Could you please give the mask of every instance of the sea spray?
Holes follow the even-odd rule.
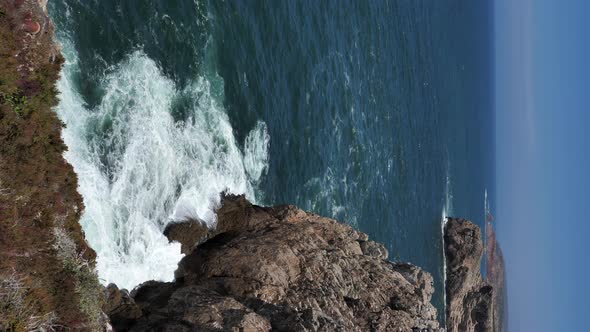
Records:
[[[447,268],[446,257],[445,248],[446,250],[445,241],[445,229],[448,219],[453,213],[453,195],[451,173],[451,168],[450,161],[447,161],[446,173],[445,182],[444,201],[441,219],[442,257],[442,265],[443,269],[442,274],[443,284],[442,282],[443,306],[443,314],[442,316],[443,324],[446,328],[446,309],[447,305],[446,298],[446,290]]]
[[[255,127],[248,135],[245,140],[244,155],[244,165],[251,182],[258,183],[264,173],[265,175],[268,170],[269,156],[268,152],[270,141],[270,136],[269,136],[266,124],[262,121],[258,121]]]
[[[162,234],[162,229],[172,220],[200,217],[214,228],[216,221],[214,211],[220,202],[219,193],[226,189],[234,193],[244,193],[250,200],[255,201],[255,185],[268,167],[268,152],[269,138],[265,124],[260,121],[246,139],[243,152],[235,138],[229,120],[219,101],[212,97],[210,81],[205,77],[198,77],[182,88],[163,75],[158,65],[140,50],[132,52],[120,63],[110,68],[98,82],[104,94],[99,104],[91,108],[85,103],[76,86],[76,75],[81,71],[74,45],[66,38],[62,38],[63,51],[66,62],[58,85],[61,101],[57,108],[57,113],[66,126],[62,134],[68,148],[65,157],[73,166],[78,176],[79,190],[83,197],[86,208],[81,220],[88,242],[98,252],[97,267],[101,280],[105,283],[114,282],[120,286],[129,289],[146,280],[171,280],[181,255],[179,244],[170,244]],[[183,105],[182,117],[177,114],[179,103]]]

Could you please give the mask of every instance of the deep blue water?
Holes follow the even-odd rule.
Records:
[[[74,47],[78,62],[71,84],[90,113],[102,108],[110,85],[102,83],[133,54],[152,60],[165,78],[184,91],[199,77],[211,83],[208,95],[220,104],[231,126],[239,150],[245,151],[244,141],[261,120],[266,124],[270,142],[263,174],[260,178],[248,178],[257,202],[266,205],[288,203],[349,223],[388,247],[391,259],[414,262],[433,274],[437,291],[434,300],[442,315],[442,277],[441,218],[445,212],[483,224],[485,188],[494,202],[494,140],[492,44],[492,1],[448,0],[444,1],[194,1],[142,0],[132,2],[53,0],[50,9],[56,22],[59,39]],[[99,167],[113,182],[120,162],[112,160],[112,122],[89,133],[88,139],[99,153]],[[202,92],[175,96],[168,110],[179,127],[189,122],[200,112]],[[232,144],[222,142],[222,150]]]

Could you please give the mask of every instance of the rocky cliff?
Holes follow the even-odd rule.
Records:
[[[493,330],[495,331],[502,332],[506,330],[507,314],[507,291],[505,275],[505,265],[502,251],[497,239],[493,223],[489,220],[486,224],[486,248],[485,252],[486,262],[486,280],[494,289],[492,300],[493,314]]]
[[[109,314],[111,325],[118,331],[172,330],[176,331],[271,330],[308,331],[437,331],[436,311],[430,302],[433,290],[431,275],[410,264],[389,262],[386,248],[348,226],[289,206],[265,208],[252,205],[241,196],[225,196],[219,209],[217,226],[213,231],[197,220],[170,225],[165,232],[170,240],[181,242],[186,257],[180,262],[174,283],[147,282],[130,293],[115,286],[101,287],[94,271],[95,253],[86,243],[78,221],[84,207],[78,193],[76,176],[62,156],[66,148],[60,137],[62,124],[51,109],[57,103],[55,84],[63,61],[53,38],[53,27],[48,17],[44,0],[1,0],[0,5],[0,168],[0,331],[54,330],[101,331],[110,329],[103,311]],[[447,286],[449,326],[452,331],[484,330],[488,328],[490,287],[483,283],[479,274],[479,260],[481,256],[481,232],[469,223],[452,220],[447,225],[445,236],[449,273]]]
[[[448,218],[444,228],[444,239],[446,263],[446,302],[447,330],[452,332],[485,331],[493,331],[493,308],[492,301],[494,289],[481,278],[481,261],[484,250],[481,229],[470,221],[462,219]]]
[[[63,60],[53,39],[53,27],[45,9],[46,0],[0,0],[0,331],[43,331],[66,327],[75,330],[95,330],[100,328],[102,292],[93,268],[94,252],[86,244],[82,230],[78,222],[83,206],[81,197],[77,192],[77,180],[72,168],[64,159],[62,155],[66,148],[61,139],[60,133],[62,125],[52,108],[58,101],[55,86]]]
[[[195,225],[184,223],[174,225],[176,234],[195,234],[194,238],[182,237],[186,248],[200,242],[179,264],[174,283],[149,282],[136,289],[130,295],[110,285],[108,311],[115,329],[137,331],[151,330],[206,331],[235,330],[256,331],[280,330],[299,331],[411,331],[415,329],[437,329],[436,310],[429,301],[433,292],[432,277],[414,265],[388,262],[386,248],[369,240],[366,235],[333,220],[305,212],[292,206],[265,208],[252,205],[242,196],[225,196],[218,212],[218,228],[206,235],[194,231]]]

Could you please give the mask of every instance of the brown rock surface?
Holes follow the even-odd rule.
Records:
[[[268,321],[232,297],[224,296],[217,292],[201,286],[182,286],[166,283],[151,282],[133,293],[138,304],[143,308],[144,316],[130,330],[135,331],[167,330],[190,331],[217,331],[221,330],[256,331],[269,331],[271,327]]]
[[[430,302],[433,291],[432,276],[411,264],[392,263],[383,259],[386,255],[385,248],[367,239],[366,235],[334,220],[307,213],[292,206],[265,208],[251,205],[244,197],[230,195],[223,198],[218,214],[219,233],[200,245],[179,263],[175,283],[148,282],[131,293],[135,301],[142,309],[143,315],[130,330],[198,330],[211,331],[228,330],[349,331],[410,331],[414,329],[437,329],[436,310]]]
[[[190,219],[178,222],[173,222],[167,225],[163,233],[167,237],[170,242],[179,242],[181,245],[181,252],[185,254],[191,253],[195,247],[208,239],[216,235],[230,230],[237,231],[247,225],[246,216],[242,214],[244,210],[250,203],[245,200],[241,201],[236,201],[231,204],[224,205],[224,201],[227,197],[223,192],[221,205],[225,207],[217,211],[218,217],[217,224],[214,229],[209,229],[204,221],[199,219]]]
[[[182,222],[174,222],[167,225],[163,233],[171,242],[179,242],[181,245],[181,252],[184,254],[189,254],[199,244],[206,240],[209,235],[209,230],[206,224],[199,220],[190,219]]]
[[[142,315],[141,309],[130,296],[127,290],[123,289],[121,290],[114,284],[109,284],[105,290],[105,294],[106,300],[102,310],[110,317],[112,322],[114,323],[112,327],[117,331],[126,330]]]
[[[507,312],[507,293],[505,274],[505,265],[502,250],[496,238],[494,227],[491,221],[487,221],[486,224],[486,248],[485,252],[486,258],[486,280],[494,289],[492,300],[493,300],[493,317],[494,331],[502,332],[506,330]]]
[[[467,220],[462,219],[448,218],[444,230],[444,238],[447,274],[446,279],[446,302],[447,330],[451,332],[484,331],[493,331],[492,317],[492,304],[493,288],[482,280],[481,273],[481,262],[483,251],[483,246],[481,230],[478,226]]]

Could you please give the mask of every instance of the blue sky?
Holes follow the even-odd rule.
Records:
[[[590,49],[590,1],[574,0],[565,1],[533,0],[497,0],[495,10],[497,194],[496,215],[498,235],[506,257],[509,298],[509,331],[586,331],[588,327],[586,321],[590,316],[590,157]]]

